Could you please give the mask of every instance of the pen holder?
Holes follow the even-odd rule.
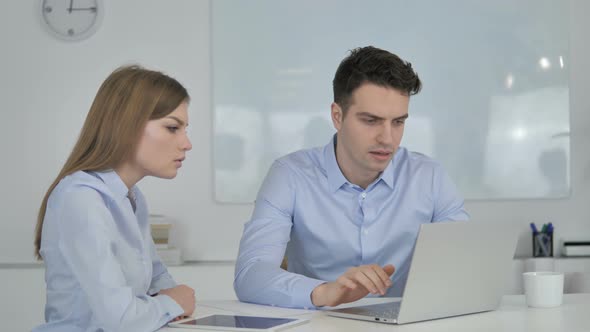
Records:
[[[534,233],[532,237],[533,247],[533,257],[553,257],[553,233]]]

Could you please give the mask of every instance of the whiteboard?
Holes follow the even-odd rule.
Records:
[[[391,51],[411,62],[424,84],[422,92],[411,98],[410,110],[402,145],[435,158],[444,165],[466,199],[507,199],[568,197],[570,190],[570,138],[568,69],[568,2],[553,0],[525,0],[473,1],[465,0],[431,1],[372,0],[366,1],[282,1],[264,0],[242,1],[219,0],[212,2],[212,78],[214,122],[214,196],[219,203],[244,203],[254,201],[259,186],[273,160],[297,149],[325,145],[335,132],[330,120],[333,75],[339,63],[353,47],[371,45]]]

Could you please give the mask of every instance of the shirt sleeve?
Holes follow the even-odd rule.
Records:
[[[453,182],[442,166],[438,165],[435,169],[433,180],[433,190],[435,199],[434,204],[434,209],[433,222],[448,221],[465,221],[469,220],[469,216],[464,207],[464,201]]]
[[[58,247],[68,266],[74,275],[86,297],[94,317],[108,331],[155,331],[172,319],[182,314],[183,310],[176,302],[166,295],[160,295],[153,297],[147,294],[135,295],[131,287],[127,284],[120,265],[112,250],[112,239],[115,223],[111,214],[100,195],[92,189],[88,188],[69,193],[65,198],[64,203],[59,212],[60,216],[59,228],[60,238]]]
[[[324,281],[285,271],[280,267],[290,235],[295,196],[295,185],[288,167],[277,161],[271,167],[262,185],[257,197],[252,218],[245,225],[239,249],[234,278],[234,288],[237,296],[241,301],[286,307],[314,308],[311,299],[311,293],[315,287],[325,282]]]
[[[168,271],[166,267],[162,262],[157,252],[155,244],[151,233],[151,229],[149,221],[149,213],[147,207],[146,200],[143,194],[138,188],[134,188],[134,192],[136,199],[137,209],[136,214],[138,218],[139,225],[144,237],[145,242],[151,258],[152,266],[152,277],[149,289],[148,294],[152,295],[156,294],[161,290],[175,287],[177,284]]]
[[[150,251],[152,259],[152,267],[153,273],[149,291],[147,292],[150,294],[156,294],[161,290],[175,287],[177,284],[168,271],[165,265],[161,261],[157,253],[153,239],[150,235],[149,240]]]

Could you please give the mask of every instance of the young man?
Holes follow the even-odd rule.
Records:
[[[357,300],[369,294],[385,296],[401,296],[405,285],[414,244],[421,223],[468,219],[462,199],[448,176],[439,164],[426,156],[406,150],[400,145],[408,112],[409,98],[420,91],[421,82],[409,63],[386,51],[373,47],[356,48],[340,64],[333,80],[334,100],[331,106],[331,117],[337,133],[325,147],[299,151],[278,159],[272,166],[258,194],[252,218],[245,226],[235,270],[234,288],[239,299],[243,301],[289,307],[308,307],[333,306]],[[288,260],[288,272],[279,267],[285,253]]]

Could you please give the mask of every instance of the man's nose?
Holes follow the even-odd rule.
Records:
[[[381,144],[388,145],[392,145],[393,143],[393,139],[392,137],[393,131],[390,123],[384,123],[380,128],[380,130],[377,139],[378,137],[378,142]]]

